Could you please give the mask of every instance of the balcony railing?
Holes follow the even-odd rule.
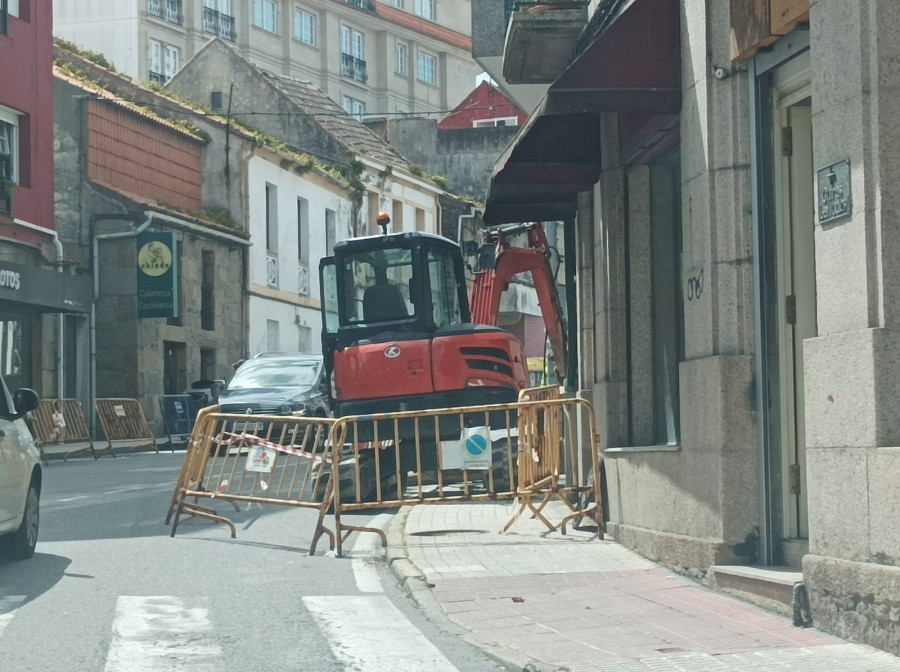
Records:
[[[354,79],[359,82],[366,83],[368,78],[367,75],[366,61],[358,58],[350,54],[342,53],[342,76]]]
[[[309,282],[309,270],[307,266],[303,265],[298,265],[298,293],[303,296],[309,296],[310,291]]]
[[[148,10],[150,15],[166,20],[168,22],[179,25],[183,25],[183,21],[182,0],[148,0]]]
[[[12,213],[12,195],[11,191],[5,194],[0,190],[0,214],[11,215]]]
[[[148,76],[149,81],[160,85],[164,85],[168,79],[164,74],[157,72],[149,71]]]
[[[375,5],[373,0],[346,0],[346,3],[355,7],[372,12],[376,11]]]
[[[278,258],[271,254],[267,254],[266,263],[266,283],[268,287],[274,288],[278,289]]]
[[[236,41],[237,34],[235,27],[235,18],[208,7],[203,7],[203,28],[205,33],[211,34],[233,42]]]

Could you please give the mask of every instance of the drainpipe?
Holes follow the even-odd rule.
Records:
[[[22,220],[14,218],[13,223],[18,226],[36,231],[51,237],[56,250],[56,259],[58,272],[62,273],[64,256],[62,243],[59,239],[58,233],[54,230]],[[61,399],[64,395],[63,375],[64,371],[64,336],[65,314],[60,312],[58,318],[58,351],[57,355],[58,359],[57,364],[57,397]]]
[[[567,327],[567,355],[566,370],[567,374],[564,383],[566,392],[573,393],[577,392],[579,388],[578,322],[577,290],[576,283],[577,255],[575,218],[564,220],[565,283]]]
[[[145,219],[135,228],[126,231],[97,235],[93,235],[93,226],[95,222],[104,219],[114,219],[119,220],[134,219],[132,215],[125,213],[95,214],[90,217],[90,227],[92,235],[92,262],[93,284],[93,298],[90,316],[90,401],[92,410],[96,396],[96,361],[97,357],[96,338],[96,308],[99,297],[99,241],[135,237],[145,230],[153,220],[155,213],[143,212]],[[95,413],[91,411],[91,433],[93,434],[96,428],[96,418]]]

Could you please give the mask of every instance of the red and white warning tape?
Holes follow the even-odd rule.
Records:
[[[253,445],[257,445],[283,453],[306,458],[319,463],[324,463],[326,460],[324,455],[320,455],[299,449],[282,445],[252,434],[244,433],[240,433],[224,432],[225,435],[238,439]]]

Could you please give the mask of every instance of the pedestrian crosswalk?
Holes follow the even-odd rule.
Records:
[[[322,596],[303,598],[303,602],[327,637],[335,656],[347,669],[357,672],[420,672],[425,669],[431,672],[456,672],[456,667],[384,596]]]
[[[112,636],[104,672],[159,672],[163,670],[192,670],[196,672],[215,672],[222,652],[214,637],[213,628],[204,599],[189,606],[184,599],[169,596],[120,596],[117,603]]]
[[[298,607],[309,613],[334,656],[334,661],[315,670],[366,672],[417,672],[426,669],[432,672],[460,672],[437,647],[376,587],[377,573],[370,560],[355,560],[357,582],[364,595],[324,595],[303,597]],[[232,672],[216,627],[232,619],[233,614],[213,614],[208,599],[159,595],[155,596],[117,596],[107,636],[103,637],[105,659],[97,661],[96,672]],[[25,613],[28,597],[23,595],[0,596],[0,658],[4,649],[3,632],[17,618],[30,618]],[[276,668],[280,670],[307,670],[302,661]],[[100,646],[100,642],[95,642],[88,647]]]
[[[18,608],[28,597],[24,595],[0,596],[0,636],[2,636],[4,631],[14,616]]]

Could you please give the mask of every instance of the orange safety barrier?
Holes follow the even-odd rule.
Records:
[[[330,453],[326,442],[333,419],[305,416],[269,416],[219,413],[219,407],[206,407],[199,410],[188,444],[184,462],[170,502],[166,523],[172,523],[170,536],[174,536],[183,516],[203,518],[228,525],[233,539],[237,533],[234,523],[210,506],[199,503],[201,499],[211,501],[220,500],[228,502],[239,512],[238,502],[322,509],[327,508],[330,498]],[[330,531],[324,528],[316,537],[326,534],[334,541]]]
[[[30,414],[30,425],[43,461],[48,464],[44,446],[87,442],[87,446],[76,448],[65,453],[64,461],[74,454],[90,451],[95,460],[99,457],[95,450],[91,433],[80,402],[76,399],[43,399],[36,410]]]
[[[155,438],[146,420],[142,407],[136,399],[118,398],[99,398],[94,401],[98,419],[107,442],[106,449],[115,457],[113,445],[127,443],[133,448],[152,446],[158,455],[159,448]]]
[[[592,518],[602,539],[603,514],[601,506],[599,466],[593,410],[585,399],[559,399],[559,389],[537,388],[525,391],[518,403],[347,417],[335,419],[331,432],[334,533],[337,556],[342,555],[342,543],[351,531],[378,533],[384,546],[387,542],[384,532],[376,528],[344,524],[342,513],[395,506],[519,498],[518,509],[502,531],[508,530],[526,507],[552,531],[558,528],[544,515],[545,504],[557,498],[571,511],[558,524],[563,535],[570,520]],[[578,438],[576,418],[580,412],[588,420],[592,473],[582,475],[577,468]],[[576,467],[572,482],[566,483],[560,469],[565,450]],[[323,522],[329,509],[322,507],[310,553],[314,553],[319,535],[328,531]],[[583,495],[593,496],[594,503],[589,505]],[[585,505],[571,503],[585,499]]]

